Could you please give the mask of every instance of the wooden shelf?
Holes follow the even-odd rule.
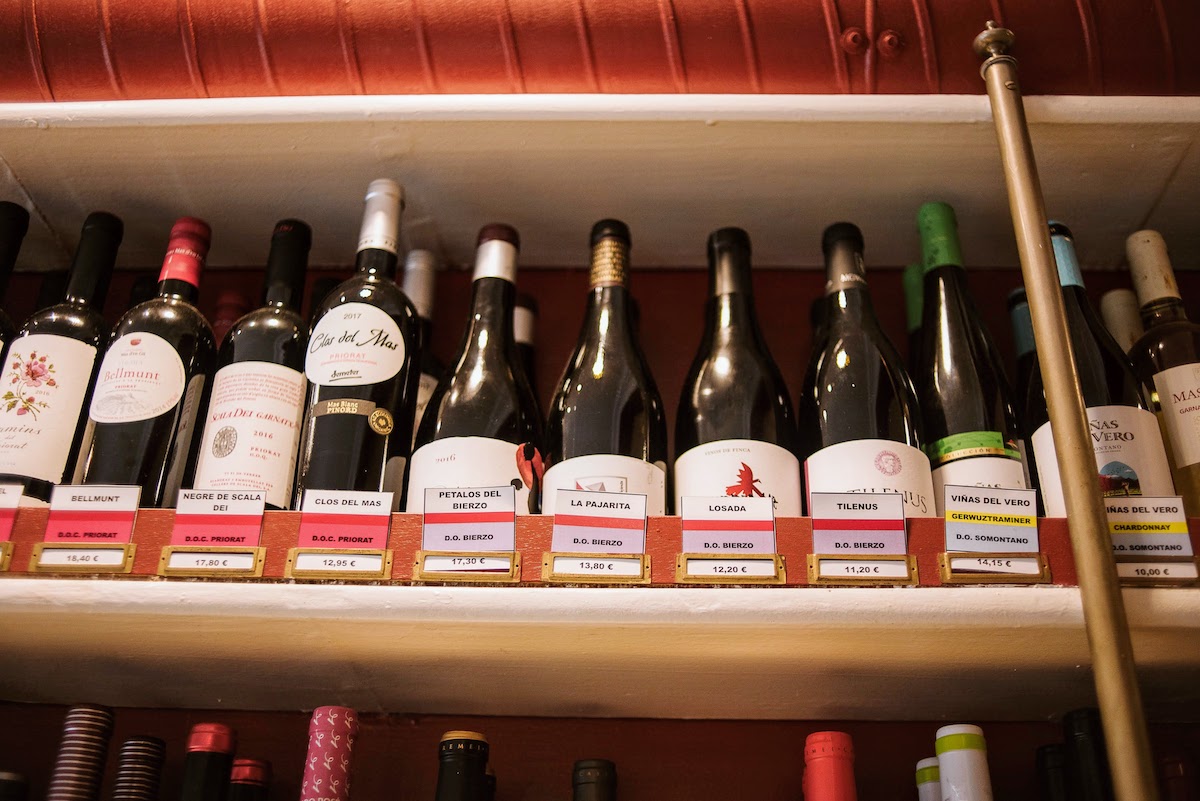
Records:
[[[68,703],[80,698],[120,706],[288,710],[339,702],[367,711],[503,715],[744,719],[919,719],[1038,720],[1091,701],[1092,687],[1078,591],[1072,588],[754,589],[579,589],[288,585],[10,578],[0,582],[0,631],[9,646],[0,651],[0,699]],[[1200,661],[1200,589],[1138,590],[1125,592],[1144,695],[1152,714],[1169,719],[1194,719],[1200,708],[1193,684]]]

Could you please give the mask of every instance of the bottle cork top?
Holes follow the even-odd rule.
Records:
[[[957,230],[957,221],[953,207],[943,202],[927,202],[920,207],[917,217],[917,221],[921,239],[924,269],[930,270],[943,265],[954,265],[961,266],[963,262]]]
[[[453,730],[444,733],[441,738],[441,742],[446,742],[460,740],[469,740],[487,743],[487,739],[484,734],[477,732],[461,730]]]
[[[983,735],[983,731],[979,726],[968,724],[956,724],[941,727],[937,730],[935,741],[935,749],[938,755],[951,751],[966,750],[975,750],[986,751],[986,743]]]
[[[233,730],[226,725],[215,723],[201,723],[193,726],[189,735],[186,748],[187,752],[211,752],[231,754],[235,751],[236,736]]]
[[[806,737],[804,753],[806,762],[814,759],[827,758],[834,758],[853,759],[854,753],[852,738],[848,733],[836,731],[824,731],[810,734]]]
[[[1143,306],[1153,301],[1165,298],[1177,298],[1181,297],[1171,265],[1166,244],[1160,233],[1152,230],[1140,230],[1130,235],[1126,240],[1126,252],[1139,305]]]

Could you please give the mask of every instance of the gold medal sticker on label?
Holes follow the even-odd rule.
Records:
[[[394,422],[391,414],[385,409],[377,408],[369,415],[369,425],[375,432],[382,435],[386,435],[390,434],[394,427]]]

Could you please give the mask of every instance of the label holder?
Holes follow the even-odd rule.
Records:
[[[0,542],[0,572],[7,572],[10,566],[13,549],[13,545],[11,541]]]
[[[835,586],[854,585],[877,586],[896,586],[917,585],[919,581],[916,559],[913,554],[809,554],[807,559],[809,584],[814,585]],[[831,576],[821,576],[820,571],[820,563],[826,561],[894,562],[903,564],[907,572],[906,577],[877,577],[865,575]]]
[[[450,583],[518,584],[521,579],[521,551],[433,551],[421,550],[416,553],[413,568],[413,582]],[[485,558],[490,556],[509,558],[509,569],[506,573],[485,571],[431,571],[426,569],[426,560],[431,557],[468,558]]]
[[[651,560],[648,554],[577,552],[544,552],[542,563],[542,581],[553,584],[641,585],[649,585],[651,580]],[[609,576],[598,573],[559,573],[554,570],[555,560],[563,558],[589,560],[638,560],[640,567],[640,574],[633,576]]]
[[[285,577],[290,579],[305,580],[384,581],[390,579],[392,571],[393,551],[389,549],[340,549],[312,547],[294,547],[289,549],[285,571]],[[295,567],[299,558],[304,555],[315,555],[323,558],[327,557],[363,555],[381,558],[381,568],[377,570],[358,571],[333,569],[323,570],[314,570]]]
[[[237,546],[169,545],[162,548],[157,575],[165,577],[222,578],[261,578],[265,559],[266,548],[254,546]],[[176,554],[209,554],[218,555],[225,554],[252,555],[254,562],[252,568],[194,567],[179,568],[170,566],[171,557]]]
[[[34,544],[34,549],[30,560],[29,571],[37,573],[127,574],[131,573],[137,546],[133,543],[57,543],[39,542]],[[120,551],[122,555],[121,563],[116,565],[45,565],[41,564],[43,553],[57,550],[102,551]]]
[[[1119,576],[1119,583],[1123,586],[1145,587],[1150,586],[1200,586],[1200,578],[1191,577],[1147,576],[1125,576]],[[1194,556],[1123,556],[1116,560],[1118,568],[1123,565],[1190,565],[1200,572],[1200,561]]]
[[[1003,584],[1050,584],[1052,580],[1048,562],[1043,554],[1034,552],[1016,553],[957,552],[959,551],[938,553],[938,560],[942,584],[957,585]],[[976,571],[953,571],[952,566],[952,559],[986,559],[1007,560],[1019,559],[1033,558],[1037,560],[1039,570],[1037,574],[1028,574]]]
[[[711,585],[715,584],[728,585],[764,585],[777,586],[786,584],[786,568],[784,558],[777,553],[773,554],[735,554],[705,552],[701,553],[679,553],[676,558],[676,583],[681,584]],[[769,576],[744,576],[737,574],[696,575],[687,573],[690,561],[770,562],[774,572]]]

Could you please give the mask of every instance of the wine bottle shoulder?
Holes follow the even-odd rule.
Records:
[[[406,327],[412,326],[414,338],[418,336],[419,318],[414,306],[402,290],[392,281],[379,276],[367,274],[355,274],[332,290],[321,304],[315,316],[317,321],[332,309],[350,303],[359,303],[375,306],[398,320],[403,320]]]
[[[306,343],[308,339],[308,332],[303,318],[296,312],[290,309],[277,307],[263,307],[250,312],[238,320],[230,330],[221,346],[218,359],[218,367],[245,361],[260,361],[276,363],[297,370],[303,370]]]
[[[44,335],[63,336],[83,342],[98,348],[104,344],[108,338],[109,330],[102,315],[93,309],[80,305],[61,303],[34,313],[23,325],[17,336]]]

